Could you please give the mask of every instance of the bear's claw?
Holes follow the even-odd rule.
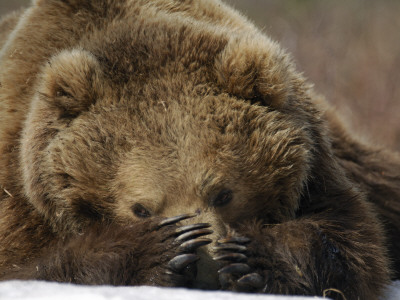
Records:
[[[181,215],[169,218],[163,220],[158,224],[158,228],[162,228],[161,227],[170,225],[175,224],[183,220],[195,217],[197,215],[193,214],[185,214]]]
[[[232,263],[234,264],[230,264],[224,267],[217,272],[220,274],[228,273],[231,274],[244,274],[249,272],[250,271],[250,267],[247,264],[243,263]]]
[[[197,255],[193,254],[183,254],[176,256],[169,261],[168,266],[172,271],[179,272],[181,271],[189,265],[197,261],[199,258]]]
[[[214,250],[217,251],[229,251],[244,252],[248,249],[247,248],[246,246],[230,243],[225,243],[227,244],[220,244],[213,247]]]
[[[213,231],[208,229],[198,229],[200,230],[195,230],[183,233],[176,238],[176,241],[181,242],[183,242],[189,240],[194,239],[201,236],[206,235],[213,233]]]
[[[218,271],[220,284],[222,289],[232,289],[232,290],[249,292],[250,291],[262,290],[264,286],[264,278],[259,274],[254,272],[248,264],[248,258],[246,254],[247,250],[246,244],[250,243],[251,239],[245,237],[235,236],[221,239],[218,242],[213,248],[218,255],[213,260],[228,262],[228,264],[224,266]]]
[[[178,246],[176,249],[176,255],[168,261],[165,273],[170,276],[168,277],[171,282],[178,285],[184,285],[196,276],[196,267],[195,263],[199,258],[195,253],[198,248],[211,243],[212,239],[204,238],[203,236],[210,234],[214,231],[207,229],[212,226],[208,223],[196,223],[198,224],[193,224],[175,227],[165,240],[174,238],[174,244]],[[176,226],[176,223],[186,219],[192,218],[196,215],[187,214],[182,215],[166,219],[158,223],[158,229],[168,226]]]
[[[187,241],[183,243],[179,246],[179,248],[183,253],[192,252],[196,250],[196,249],[200,247],[211,243],[212,241],[211,239],[205,238],[198,238],[196,239]]]
[[[259,289],[263,287],[265,283],[263,277],[257,273],[251,273],[246,275],[245,275],[239,279],[237,281],[238,284],[242,286],[249,286],[254,288]]]
[[[227,254],[223,254],[218,256],[213,259],[215,260],[219,260],[235,262],[246,262],[247,260],[247,256],[243,254],[239,253],[229,253]]]
[[[198,229],[202,229],[211,227],[212,226],[208,223],[196,223],[198,224],[193,224],[179,227],[176,231],[177,234],[182,234],[187,232],[190,231]]]

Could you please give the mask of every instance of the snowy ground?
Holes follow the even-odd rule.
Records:
[[[99,286],[81,286],[75,285],[33,281],[9,281],[0,283],[0,300],[46,300],[50,299],[55,300],[101,300],[105,299],[116,300],[151,300],[155,299],[160,300],[291,300],[322,299],[317,297],[291,297],[267,295],[240,294],[236,293],[200,291],[194,290],[164,288],[148,287],[121,287]],[[388,288],[385,296],[382,300],[400,300],[400,281],[397,281]]]

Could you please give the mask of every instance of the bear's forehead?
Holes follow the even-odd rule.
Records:
[[[79,127],[79,122],[83,122],[100,127],[104,130],[118,131],[137,139],[144,142],[151,142],[157,145],[162,143],[184,148],[186,143],[190,141],[196,143],[198,148],[204,145],[209,148],[235,144],[246,144],[252,139],[259,139],[259,143],[268,143],[268,137],[276,139],[276,133],[285,132],[287,138],[298,138],[299,130],[285,114],[270,109],[266,107],[254,105],[227,95],[205,96],[175,94],[159,91],[150,97],[129,92],[111,104],[108,104],[108,97],[115,97],[115,95],[107,96],[103,99],[99,99],[91,113],[82,116],[75,127]],[[116,129],[115,124],[121,124]]]
[[[137,80],[143,83],[165,76],[172,77],[177,74],[187,74],[190,79],[199,83],[205,79],[211,80],[208,73],[213,72],[213,63],[218,54],[222,52],[229,40],[226,30],[218,30],[194,19],[183,18],[178,14],[172,23],[170,17],[154,19],[154,15],[146,19],[144,15],[139,18],[131,16],[126,16],[119,20],[115,20],[85,35],[80,42],[80,46],[95,55],[108,78],[113,81],[119,86],[132,81]],[[186,83],[190,81],[186,78]]]

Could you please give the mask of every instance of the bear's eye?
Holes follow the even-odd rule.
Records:
[[[132,210],[136,216],[142,218],[146,218],[151,216],[150,212],[142,205],[138,203],[136,203],[136,204],[132,206]]]
[[[63,97],[72,98],[72,95],[65,91],[65,90],[61,88],[56,91],[56,96],[59,97]]]
[[[232,191],[228,189],[223,189],[225,190],[220,191],[220,193],[215,197],[211,200],[211,205],[215,207],[219,207],[227,205],[232,199],[233,197],[233,193]]]

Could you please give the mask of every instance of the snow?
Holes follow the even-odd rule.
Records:
[[[145,286],[131,287],[93,286],[86,286],[61,283],[34,281],[6,281],[0,283],[0,300],[12,300],[44,300],[48,299],[57,300],[71,299],[78,300],[101,300],[105,299],[116,300],[150,300],[154,299],[161,300],[257,300],[291,300],[324,299],[316,297],[307,297],[283,296],[252,294],[245,294],[217,291],[205,291],[171,288],[149,287]],[[400,300],[400,280],[392,284],[386,291],[385,297],[380,300]]]

